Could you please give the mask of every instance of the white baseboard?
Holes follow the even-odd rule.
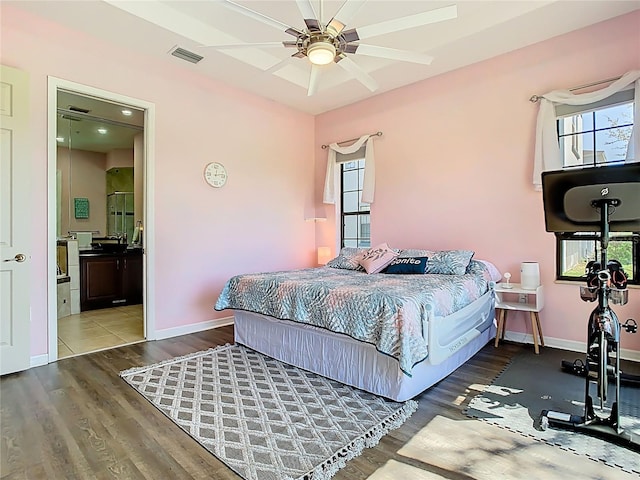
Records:
[[[544,336],[545,345],[549,347],[564,350],[568,350],[582,353],[586,353],[586,343],[566,340]],[[507,340],[519,343],[534,344],[532,334],[527,334],[515,332],[505,331],[505,340]],[[626,360],[640,362],[640,351],[630,350],[622,348],[620,358]]]
[[[217,328],[234,324],[234,318],[232,316],[219,319],[182,326],[157,331],[154,340],[160,340],[188,334],[195,333],[215,328]],[[41,354],[30,357],[30,368],[38,367],[49,364],[49,359],[48,354]]]
[[[30,368],[38,367],[41,366],[45,365],[49,363],[49,359],[48,354],[41,354],[34,356],[30,357]]]
[[[219,319],[160,330],[156,331],[155,340],[160,340],[203,331],[230,325],[234,324],[234,318],[231,316]],[[549,347],[583,353],[586,353],[586,344],[583,342],[571,341],[545,336],[545,345]],[[505,340],[512,341],[518,343],[534,344],[532,335],[515,332],[505,331]],[[30,357],[30,368],[41,366],[49,363],[47,353]],[[640,362],[640,351],[629,350],[623,348],[621,351],[621,358],[627,360]]]
[[[153,340],[161,340],[184,335],[195,333],[215,328],[219,328],[225,326],[234,324],[234,320],[233,316],[213,320],[186,325],[160,330],[156,330]]]

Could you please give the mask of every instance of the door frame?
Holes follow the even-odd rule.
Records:
[[[144,196],[143,204],[144,218],[143,257],[143,301],[144,335],[146,340],[156,340],[155,315],[155,221],[154,201],[155,195],[154,187],[155,171],[155,104],[139,99],[54,77],[48,75],[48,104],[47,151],[48,162],[47,185],[48,192],[47,199],[48,224],[47,231],[48,333],[48,363],[58,361],[57,319],[57,281],[56,248],[57,242],[56,215],[57,123],[57,94],[59,89],[127,105],[144,110],[144,127],[143,136],[144,150],[143,161],[144,169],[143,174]]]

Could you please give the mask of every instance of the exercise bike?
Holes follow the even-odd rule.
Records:
[[[608,270],[607,251],[609,240],[609,211],[620,204],[620,200],[613,198],[602,198],[591,202],[592,207],[600,211],[601,225],[600,243],[601,247],[600,263],[592,262],[592,270],[586,287],[581,287],[581,298],[585,301],[598,301],[597,305],[590,315],[588,322],[586,359],[580,367],[585,378],[585,391],[584,414],[580,416],[549,410],[542,410],[540,421],[541,428],[546,429],[549,425],[571,429],[595,436],[636,451],[640,451],[640,436],[624,430],[620,422],[619,404],[622,373],[620,369],[620,336],[621,330],[631,333],[637,333],[637,322],[629,318],[622,326],[615,312],[611,309],[610,304],[625,305],[628,301],[628,292],[626,288],[626,277],[621,269]],[[610,378],[614,384],[615,396],[612,402],[608,402]],[[598,400],[597,411],[592,394],[594,388]],[[612,281],[612,273],[617,276]]]

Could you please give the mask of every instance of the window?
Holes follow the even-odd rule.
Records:
[[[633,125],[633,100],[596,108],[592,106],[580,106],[583,108],[588,107],[590,110],[575,112],[576,107],[567,108],[571,113],[560,116],[558,120],[558,134],[561,151],[565,167],[589,165],[588,166],[625,161],[626,154]]]
[[[558,134],[564,167],[571,168],[619,163],[625,160],[634,120],[633,115],[633,90],[626,90],[595,104],[578,106],[558,106]],[[585,268],[588,262],[600,257],[600,245],[598,233],[579,232],[571,234],[557,235],[557,246],[556,277],[561,280],[585,280]],[[606,258],[618,260],[622,265],[629,278],[629,284],[640,284],[640,232],[611,232]]]
[[[341,163],[340,175],[341,207],[341,247],[370,247],[370,204],[361,202],[361,196],[363,187],[365,159],[357,159],[350,161]]]

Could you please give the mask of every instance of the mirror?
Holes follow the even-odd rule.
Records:
[[[57,117],[57,235],[59,239],[71,236],[77,238],[81,247],[88,248],[93,238],[119,238],[132,245],[135,236],[138,245],[142,245],[140,232],[143,224],[143,193],[142,188],[144,111],[125,105],[113,103],[105,100],[60,90],[57,95],[58,104]]]

